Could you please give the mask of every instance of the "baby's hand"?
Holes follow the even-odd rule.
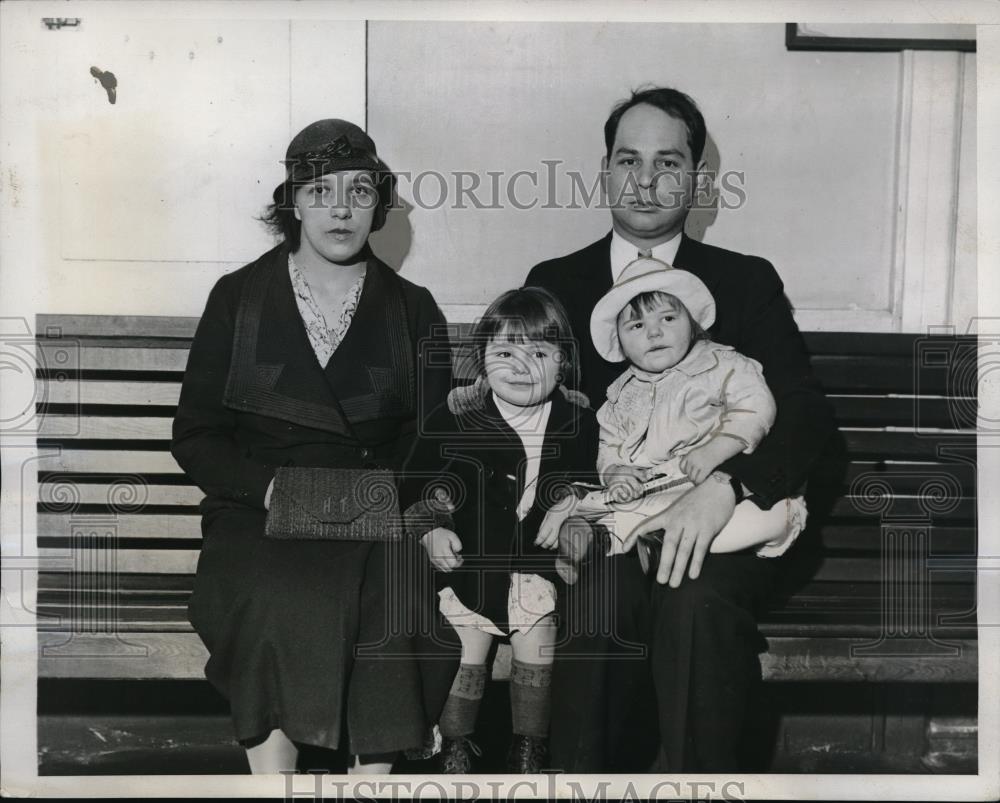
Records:
[[[447,529],[439,527],[428,532],[421,538],[421,542],[427,551],[429,559],[436,569],[445,572],[449,572],[461,565],[463,561],[461,556],[462,544],[458,536],[453,532]]]
[[[643,484],[648,476],[648,470],[632,466],[622,465],[613,465],[604,472],[607,483],[607,499],[614,503],[623,503],[631,501],[641,496],[643,489]]]
[[[679,467],[695,485],[699,485],[726,459],[731,455],[721,454],[723,444],[716,444],[717,439],[695,449],[680,458]]]

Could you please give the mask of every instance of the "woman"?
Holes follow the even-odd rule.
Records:
[[[450,368],[424,370],[416,347],[443,318],[429,292],[399,277],[370,251],[367,237],[384,223],[396,183],[367,135],[353,123],[329,118],[309,125],[292,140],[286,153],[286,179],[275,191],[265,219],[284,241],[249,265],[221,278],[212,290],[193,341],[173,432],[172,452],[180,465],[207,495],[202,504],[204,540],[188,616],[210,652],[205,675],[230,700],[236,736],[246,749],[252,773],[294,770],[299,743],[335,749],[346,743],[356,772],[387,773],[398,751],[422,744],[427,728],[418,670],[406,635],[386,633],[392,605],[386,595],[399,585],[388,566],[400,565],[391,553],[404,547],[378,542],[266,538],[265,524],[277,467],[398,468],[410,448],[418,410],[441,402],[450,386]],[[379,645],[357,652],[358,644]]]

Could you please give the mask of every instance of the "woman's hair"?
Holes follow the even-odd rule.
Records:
[[[691,328],[691,345],[700,340],[709,340],[709,335],[705,330],[692,316],[684,303],[675,295],[662,291],[649,291],[640,294],[631,299],[619,314],[618,319],[619,324],[638,318],[644,313],[651,312],[666,304],[670,306],[676,312],[681,313],[687,317]]]
[[[501,337],[512,342],[546,342],[558,346],[562,354],[560,382],[570,388],[575,388],[578,383],[577,346],[566,314],[562,306],[552,294],[540,287],[525,287],[504,292],[491,304],[473,328],[471,336],[475,369],[479,377],[485,377],[485,350],[490,341]]]
[[[302,186],[312,183],[314,179],[297,179],[289,178],[275,189],[272,203],[268,205],[264,213],[259,219],[270,229],[272,233],[285,241],[292,252],[298,251],[300,245],[301,223],[295,216],[294,205],[295,193]],[[377,194],[377,203],[371,231],[376,232],[384,226],[388,212],[392,208],[396,198],[396,175],[374,154],[367,154],[380,165],[380,169],[371,171]]]

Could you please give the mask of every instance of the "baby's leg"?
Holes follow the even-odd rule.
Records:
[[[765,551],[770,555],[779,555],[790,545],[805,523],[805,507],[800,497],[780,500],[768,510],[762,510],[751,501],[745,500],[736,506],[732,517],[711,544],[710,552],[717,553],[734,552],[767,544],[776,545]]]

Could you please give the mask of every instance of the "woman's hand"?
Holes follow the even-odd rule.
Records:
[[[604,473],[607,486],[606,497],[609,502],[616,503],[624,503],[639,498],[642,494],[644,482],[648,479],[649,470],[620,464],[609,467]]]
[[[462,544],[458,536],[453,532],[447,529],[439,527],[429,531],[420,539],[421,543],[427,551],[429,559],[435,568],[443,572],[449,572],[462,565],[463,560],[461,556]]]

